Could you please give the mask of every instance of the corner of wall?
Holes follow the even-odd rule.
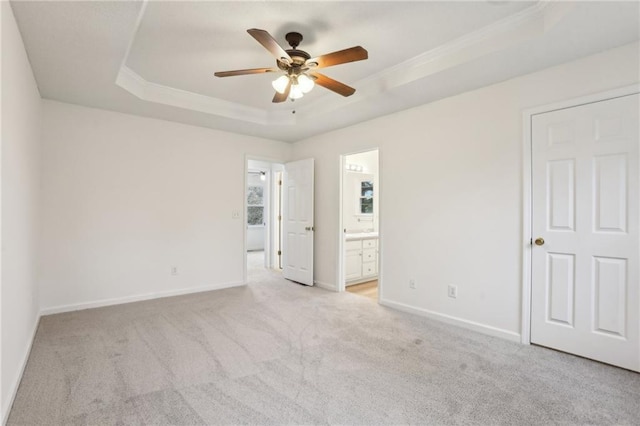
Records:
[[[319,281],[315,280],[314,279],[314,284],[319,288],[333,292],[337,292],[339,291],[336,285]]]
[[[27,362],[39,321],[39,302],[37,278],[40,226],[42,119],[42,101],[35,77],[10,3],[3,0],[0,7],[2,42],[2,62],[0,80],[2,110],[1,114],[2,164],[12,167],[1,167],[1,234],[3,250],[0,257],[2,288],[0,315],[1,360],[0,365],[0,421],[6,422]]]
[[[15,381],[11,385],[11,392],[6,396],[2,396],[1,406],[6,408],[1,412],[2,425],[6,425],[14,401],[17,395],[18,389],[29,359],[33,345],[40,322],[41,315],[38,313],[35,323],[30,335],[27,346],[24,350],[24,356],[18,368],[18,373]]]

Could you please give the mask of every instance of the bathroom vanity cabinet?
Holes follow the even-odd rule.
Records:
[[[378,274],[378,238],[376,233],[368,233],[366,234],[347,234],[345,241],[345,281],[347,286],[376,279]]]

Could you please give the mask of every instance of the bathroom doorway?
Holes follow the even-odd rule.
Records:
[[[246,158],[245,195],[245,282],[259,281],[267,277],[269,271],[280,271],[282,267],[282,234],[281,229],[282,207],[282,195],[281,188],[283,165],[279,163],[251,158]]]
[[[378,148],[367,151],[354,153],[341,156],[341,187],[340,244],[339,291],[347,291],[376,301],[380,300],[380,248],[379,215],[380,186],[379,153]]]

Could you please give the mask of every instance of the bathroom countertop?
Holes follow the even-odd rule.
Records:
[[[367,239],[374,238],[378,238],[378,232],[363,232],[361,233],[349,233],[345,234],[345,240],[349,241]]]

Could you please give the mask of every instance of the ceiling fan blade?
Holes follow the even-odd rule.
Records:
[[[289,55],[276,41],[267,31],[259,29],[250,29],[246,31],[272,54],[277,60],[288,63],[292,63],[292,59]]]
[[[354,47],[338,51],[312,58],[306,61],[306,64],[313,68],[324,68],[345,63],[353,62],[368,59],[368,51],[360,46]],[[317,66],[313,66],[314,62],[318,64]]]
[[[357,91],[353,88],[319,73],[310,73],[310,75],[316,78],[315,83],[339,94],[346,97],[351,95]]]
[[[276,92],[272,101],[274,103],[280,103],[286,101],[289,95],[291,87],[291,82],[289,82],[286,87],[284,93],[282,93]]]
[[[220,72],[216,72],[213,74],[217,77],[225,77],[243,75],[258,74],[265,73],[281,71],[277,68],[256,68],[254,69],[249,69],[229,71]]]

